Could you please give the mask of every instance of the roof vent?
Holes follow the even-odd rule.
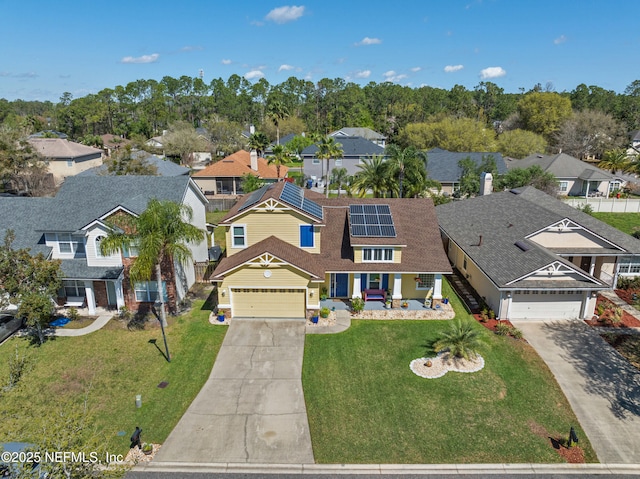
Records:
[[[527,243],[521,240],[519,240],[514,243],[515,245],[516,246],[523,251],[527,251],[530,249],[530,245]]]

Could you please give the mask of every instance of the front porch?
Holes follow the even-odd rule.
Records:
[[[357,313],[352,313],[351,317],[355,319],[385,319],[389,320],[398,319],[452,319],[455,315],[450,303],[445,303],[441,301],[434,301],[431,307],[425,307],[424,300],[412,299],[406,300],[407,307],[387,308],[382,301],[365,301],[363,312]],[[338,299],[330,298],[325,300],[320,300],[320,308],[326,307],[333,311],[351,311],[351,301],[347,299]]]

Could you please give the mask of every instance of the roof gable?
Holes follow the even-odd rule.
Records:
[[[251,161],[250,152],[245,150],[241,150],[212,164],[193,175],[194,178],[217,177],[240,177],[247,173],[261,178],[270,179],[278,179],[278,174],[277,169],[274,165],[270,165],[266,159],[259,157],[257,160],[258,167],[257,171],[251,168]],[[287,166],[280,166],[280,178],[286,177],[288,170]]]

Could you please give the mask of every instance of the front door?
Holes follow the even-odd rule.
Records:
[[[343,298],[348,296],[348,273],[331,273],[331,288],[330,297],[336,297]]]
[[[106,283],[107,289],[107,293],[108,305],[111,306],[117,306],[117,299],[116,294],[115,285],[113,281],[107,281]]]
[[[588,273],[590,273],[592,258],[588,256],[582,256],[581,261],[580,268],[584,271]]]

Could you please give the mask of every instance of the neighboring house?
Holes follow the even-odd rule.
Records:
[[[137,151],[132,153],[132,155],[142,155],[147,163],[156,167],[157,172],[157,176],[174,176],[189,175],[191,171],[190,169],[179,165],[170,160],[164,159],[147,153],[145,152]],[[86,170],[76,176],[110,176],[107,165],[103,163],[103,165]]]
[[[210,165],[194,174],[193,178],[196,183],[206,195],[233,195],[242,194],[242,176],[246,174],[256,176],[266,183],[272,183],[287,177],[288,167],[280,166],[280,176],[278,177],[276,166],[268,164],[267,160],[257,156],[255,151],[250,152],[241,150]]]
[[[328,135],[333,136],[338,140],[344,137],[361,137],[366,139],[384,148],[386,145],[386,137],[383,135],[369,128],[363,127],[347,127],[333,132]]]
[[[335,168],[342,167],[346,168],[349,175],[353,175],[362,170],[357,166],[364,164],[364,160],[377,156],[384,156],[384,148],[362,137],[343,137],[341,136],[336,138],[336,143],[342,145],[343,154],[341,158],[330,159],[329,176],[331,171]],[[304,175],[311,178],[314,182],[322,180],[326,174],[327,162],[316,157],[318,146],[313,144],[303,150],[300,155],[303,160],[303,167]]]
[[[0,198],[0,236],[4,237],[9,228],[15,231],[14,248],[30,248],[33,253],[41,252],[48,258],[61,260],[63,284],[56,302],[60,305],[87,306],[90,314],[95,314],[97,307],[115,309],[126,306],[133,311],[150,306],[157,297],[156,284],[153,280],[130,285],[128,271],[136,256],[134,249],[104,257],[99,250],[100,240],[107,235],[109,221],[124,215],[136,216],[143,212],[150,199],[168,200],[191,206],[194,214],[192,223],[204,230],[206,222],[205,213],[206,199],[188,176],[168,177],[140,176],[94,176],[67,178],[54,198]],[[163,267],[166,293],[170,310],[175,310],[177,303],[182,300],[195,281],[194,264],[182,265],[178,263],[172,265],[167,262]],[[208,262],[207,242],[203,240],[200,244],[188,244],[195,262]]]
[[[47,137],[52,138],[56,137],[62,139],[68,139],[68,135],[64,133],[54,130],[45,130],[29,135],[29,138],[43,138]]]
[[[428,177],[439,182],[442,186],[441,193],[451,195],[459,188],[462,170],[459,166],[459,162],[467,158],[472,159],[479,166],[485,157],[493,157],[495,161],[498,174],[503,174],[507,172],[507,168],[504,160],[501,154],[496,152],[452,152],[438,148],[434,148],[427,151],[427,169]]]
[[[31,138],[27,141],[33,146],[34,150],[44,157],[48,170],[53,175],[56,185],[60,183],[66,178],[77,174],[88,169],[102,164],[102,150],[66,140],[58,138]]]
[[[521,160],[514,160],[509,163],[509,169],[518,168],[526,168],[536,165],[546,172],[552,173],[558,179],[558,190],[560,195],[575,196],[607,196],[615,190],[621,189],[626,183],[624,179],[564,153],[552,155],[533,154]]]
[[[157,136],[149,139],[144,143],[148,146],[159,149],[160,150],[164,149],[164,133],[166,133],[166,129],[161,136]]]
[[[330,298],[356,298],[374,290],[383,290],[398,306],[403,298],[424,299],[429,291],[437,301],[442,298],[442,275],[451,273],[451,268],[443,248],[431,199],[329,198],[285,181],[266,186],[239,200],[219,224],[226,232],[226,257],[222,259],[210,279],[218,283],[218,308],[229,311],[232,317],[304,317],[319,309],[321,296],[325,294]]]
[[[115,152],[131,144],[131,140],[122,137],[118,135],[109,134],[100,135],[103,143],[103,148],[104,152],[107,157],[111,156]]]
[[[496,193],[441,205],[436,208],[440,228],[449,259],[500,319],[556,319],[591,318],[596,304],[596,296],[599,291],[613,289],[619,274],[636,275],[640,273],[640,241],[532,187],[525,188]]]
[[[195,151],[190,153],[188,162],[192,169],[198,171],[203,169],[212,161],[212,156],[210,151]],[[150,139],[145,142],[146,145],[162,152],[161,158],[164,158],[165,154],[165,147],[167,130],[163,130],[163,135],[150,138]],[[205,128],[199,127],[195,129],[197,134],[205,143],[211,149],[209,132]]]
[[[630,147],[627,151],[628,155],[640,155],[640,130],[635,130],[629,133],[630,141]]]

